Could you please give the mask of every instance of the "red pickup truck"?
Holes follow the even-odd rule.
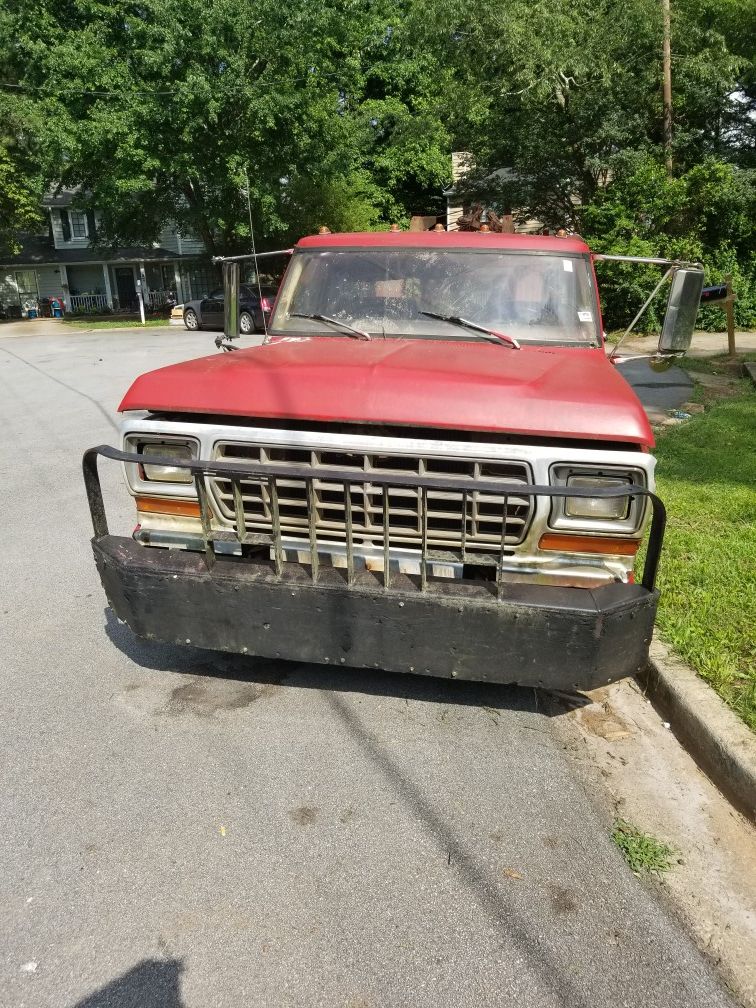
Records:
[[[105,591],[115,614],[142,637],[213,649],[303,661],[556,688],[589,688],[636,672],[646,661],[658,600],[654,582],[663,535],[664,509],[654,490],[653,436],[643,408],[606,353],[591,250],[578,238],[456,232],[322,234],[301,240],[292,252],[263,345],[237,350],[239,262],[225,260],[226,352],[153,371],[136,379],[119,406],[124,415],[121,447],[99,446],[85,454],[84,471],[94,526],[93,550]],[[667,263],[672,288],[657,360],[664,363],[690,344],[704,274],[693,264]],[[139,522],[130,538],[108,533],[97,467],[101,456],[122,461]],[[634,577],[634,560],[650,524],[644,572]]]

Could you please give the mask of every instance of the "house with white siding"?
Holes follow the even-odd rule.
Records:
[[[179,232],[175,226],[165,226],[155,245],[102,249],[93,244],[100,216],[97,210],[81,210],[75,205],[80,193],[74,190],[58,189],[43,200],[48,227],[43,233],[19,236],[21,248],[17,254],[0,256],[0,303],[8,314],[26,314],[29,309],[54,298],[62,299],[67,312],[134,312],[138,310],[138,291],[141,287],[146,308],[158,307],[172,296],[181,301],[201,296],[218,283],[216,274],[209,262],[202,242],[195,236]]]
[[[461,184],[475,166],[474,156],[469,152],[453,152],[451,156],[452,164],[452,185],[443,192],[446,199],[446,230],[451,231],[458,230],[460,219],[470,211],[470,204],[461,202],[460,195]],[[542,222],[534,218],[518,221],[516,211],[506,207],[504,217],[514,233],[537,234],[543,229]],[[501,168],[488,175],[485,181],[500,181],[512,177],[514,173],[511,168]]]

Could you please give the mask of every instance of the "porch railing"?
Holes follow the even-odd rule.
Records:
[[[87,294],[83,295],[72,295],[69,297],[70,305],[70,311],[73,313],[84,311],[100,311],[108,309],[108,300],[106,295],[102,294]]]
[[[158,308],[164,305],[168,302],[170,296],[172,296],[172,292],[167,290],[148,290],[148,303],[150,307]]]

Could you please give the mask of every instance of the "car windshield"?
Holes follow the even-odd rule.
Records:
[[[377,247],[368,249],[310,250],[294,254],[269,330],[286,334],[333,335],[332,329],[319,321],[300,316],[326,315],[375,336],[476,341],[475,335],[450,322],[429,318],[423,312],[460,318],[507,334],[523,343],[600,346],[597,298],[587,256],[484,250],[389,249]]]

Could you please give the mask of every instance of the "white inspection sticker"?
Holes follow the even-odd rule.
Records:
[[[563,270],[569,272],[573,272],[573,263],[571,259],[563,259]]]
[[[578,311],[578,317],[580,322],[592,322],[592,313],[589,311]]]

